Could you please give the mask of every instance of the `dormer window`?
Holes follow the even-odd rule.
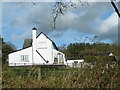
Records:
[[[38,42],[37,48],[40,49],[46,49],[47,47],[47,46],[46,42]]]

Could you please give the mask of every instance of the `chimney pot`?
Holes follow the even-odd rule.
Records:
[[[34,27],[32,30],[36,30],[38,29]]]

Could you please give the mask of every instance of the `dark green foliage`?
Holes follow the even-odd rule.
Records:
[[[9,54],[15,51],[16,50],[16,46],[9,42],[7,43],[3,41],[2,42],[2,63],[4,64],[8,58],[8,54]]]
[[[0,37],[0,49],[1,51],[2,47],[3,38]]]
[[[104,64],[115,61],[116,60],[114,56],[109,56],[111,57],[105,56],[85,56],[84,58],[85,62],[94,63],[104,63]]]
[[[110,52],[111,53],[112,53],[117,56],[120,56],[120,51],[118,49],[119,46],[117,44],[113,44],[99,43],[90,44],[88,43],[73,43],[72,45],[72,43],[68,45],[66,49],[62,50],[61,51],[66,54],[68,60],[69,59],[76,59],[85,58],[90,59],[87,61],[93,61],[93,58],[95,60],[99,59],[99,56],[103,56],[101,57],[108,56]]]
[[[101,59],[100,58],[99,56],[84,56],[84,58],[85,62],[89,62],[90,63],[91,62],[92,63],[96,61],[96,62]]]

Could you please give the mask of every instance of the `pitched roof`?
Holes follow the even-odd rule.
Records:
[[[24,40],[23,49],[30,47],[31,45],[32,47],[32,39],[26,39]]]
[[[32,39],[26,39],[24,40],[23,49],[24,49],[29,47],[32,46]],[[42,32],[35,38],[37,38],[42,34],[46,36],[46,38],[47,38],[51,41],[57,51],[58,49],[55,43],[48,37]]]

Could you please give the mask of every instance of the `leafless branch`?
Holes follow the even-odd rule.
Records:
[[[52,26],[55,30],[56,26],[56,22],[59,15],[64,15],[64,11],[69,7],[77,8],[76,7],[76,3],[74,3],[70,0],[69,2],[64,2],[61,0],[59,2],[55,2],[55,6],[54,4],[53,9],[52,15],[53,19],[52,23],[53,25]],[[82,7],[84,3],[83,4],[81,0],[78,0],[78,3],[81,3]],[[88,3],[87,2],[87,4],[88,4]]]
[[[79,43],[83,43],[82,40],[83,37],[84,39],[84,34],[83,34],[79,37],[81,38],[76,39],[78,38],[74,37],[74,40]]]

